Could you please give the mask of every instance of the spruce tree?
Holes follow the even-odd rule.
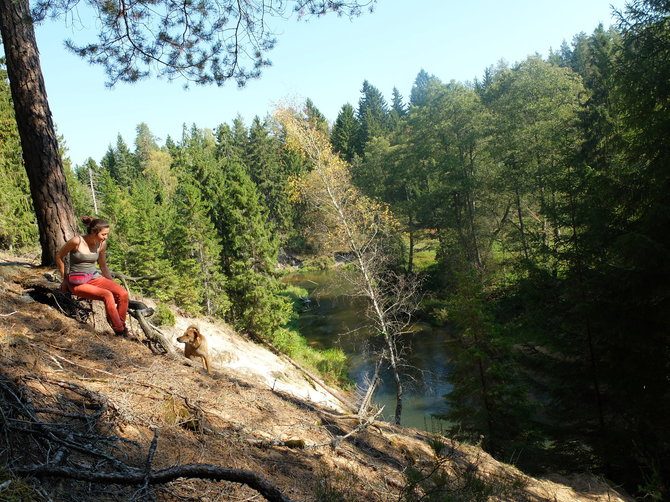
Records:
[[[427,89],[433,84],[440,83],[439,79],[433,75],[429,75],[425,70],[421,69],[416,77],[410,93],[410,105],[415,106],[424,106],[427,102]]]
[[[159,149],[157,143],[157,139],[152,133],[146,123],[142,122],[136,126],[135,151],[134,153],[137,160],[138,168],[140,172],[145,168],[151,154]]]
[[[223,269],[228,279],[226,289],[231,302],[231,317],[242,328],[254,331],[262,336],[272,336],[275,330],[284,325],[288,320],[290,308],[283,298],[278,296],[278,286],[272,274],[278,251],[276,238],[267,224],[267,216],[256,187],[242,163],[237,159],[222,160],[220,165],[223,178],[220,201],[220,220],[217,225],[222,242]]]
[[[311,99],[307,98],[305,102],[305,111],[307,119],[314,123],[317,128],[327,134],[329,133],[329,127],[328,122],[326,118],[316,106]]]
[[[402,96],[396,87],[394,87],[392,93],[392,97],[391,108],[390,112],[389,117],[390,126],[391,130],[396,130],[399,126],[400,122],[407,114],[407,108],[405,104]]]
[[[249,141],[246,156],[246,163],[251,177],[259,191],[264,206],[267,210],[268,217],[273,226],[273,231],[284,235],[289,229],[291,223],[292,213],[289,198],[288,178],[281,154],[281,145],[278,138],[274,136],[267,123],[255,117],[249,130]]]
[[[110,146],[101,163],[103,169],[107,170],[112,178],[119,185],[129,188],[132,184],[133,179],[139,174],[139,167],[136,156],[130,150],[121,135],[119,133],[114,149]]]
[[[179,286],[174,292],[177,303],[193,313],[203,312],[209,315],[222,317],[227,313],[230,306],[226,292],[227,280],[222,270],[220,258],[222,251],[219,237],[209,215],[209,209],[203,198],[197,182],[188,172],[181,177],[175,197],[176,219],[170,230],[169,241],[172,266],[178,274]]]
[[[354,109],[352,105],[348,103],[343,105],[339,113],[332,129],[331,140],[334,150],[341,155],[344,160],[351,162],[357,154],[363,153],[358,151],[360,134],[360,124],[356,118]]]
[[[388,104],[386,102],[381,92],[375,87],[365,80],[361,90],[361,95],[357,112],[357,119],[360,124],[360,134],[357,146],[357,152],[361,153],[367,144],[372,138],[382,136],[388,133],[390,129]]]

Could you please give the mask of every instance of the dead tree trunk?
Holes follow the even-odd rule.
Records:
[[[48,102],[28,0],[0,0],[0,27],[18,130],[20,136],[24,161],[37,220],[42,251],[42,265],[54,265],[57,250],[75,233],[76,225],[57,140]]]

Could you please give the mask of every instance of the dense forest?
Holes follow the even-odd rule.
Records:
[[[670,86],[670,8],[665,1],[634,1],[612,29],[597,28],[591,35],[579,34],[545,58],[538,55],[512,65],[498,63],[473,82],[445,82],[421,69],[406,100],[395,88],[389,102],[372,83],[364,81],[358,105],[344,104],[332,127],[311,100],[305,103],[304,117],[329,137],[332,147],[349,166],[351,179],[360,192],[394,214],[396,237],[383,236],[386,248],[395,258],[386,264],[397,276],[423,276],[422,315],[457,326],[448,419],[453,437],[479,443],[497,457],[533,472],[591,470],[652,501],[667,497],[670,480],[670,199]],[[119,136],[103,157],[72,168],[65,162],[76,214],[99,214],[113,225],[109,260],[114,268],[135,279],[137,291],[176,305],[186,312],[220,317],[291,352],[301,343],[295,328],[296,307],[276,270],[279,255],[320,256],[328,249],[312,230],[314,214],[295,188],[312,168],[309,160],[287,146],[285,129],[270,116],[247,125],[241,117],[210,129],[186,125],[180,138],[169,138],[160,146],[146,124],[140,124],[131,147]],[[14,250],[37,246],[37,233],[6,78],[0,82],[0,248]],[[341,354],[310,354],[303,356],[334,379],[345,370]],[[416,263],[416,246],[429,240],[436,250],[434,262]],[[161,281],[141,281],[159,275]]]

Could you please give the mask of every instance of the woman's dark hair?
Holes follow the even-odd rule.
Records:
[[[90,216],[85,216],[80,219],[87,227],[87,234],[96,234],[105,228],[109,228],[109,223],[102,219],[94,218]]]

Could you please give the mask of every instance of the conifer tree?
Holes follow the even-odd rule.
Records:
[[[119,186],[130,187],[134,178],[139,174],[139,167],[136,156],[130,150],[121,135],[119,133],[114,149],[110,146],[101,163],[103,169],[107,170],[112,178]]]
[[[119,82],[135,82],[155,72],[170,78],[182,77],[193,83],[222,85],[232,79],[243,85],[248,79],[259,77],[263,67],[270,64],[264,54],[274,46],[275,38],[266,21],[267,17],[284,16],[291,2],[274,4],[256,0],[245,2],[209,2],[180,5],[159,1],[151,9],[142,3],[116,6],[110,3],[90,2],[98,31],[93,42],[79,45],[70,40],[66,44],[69,49],[91,63],[105,67],[109,86]],[[24,159],[37,219],[42,250],[42,265],[53,264],[57,250],[76,231],[76,223],[71,205],[41,68],[34,28],[34,24],[47,18],[67,18],[76,5],[68,1],[50,0],[38,1],[32,8],[28,0],[1,0],[0,5],[0,28]],[[294,3],[295,10],[306,16],[321,16],[333,11],[353,17],[361,14],[363,6],[354,1],[330,2],[307,0]]]
[[[399,126],[400,121],[406,116],[407,112],[407,108],[404,102],[403,98],[398,89],[394,86],[392,93],[392,98],[391,107],[389,115],[390,130],[396,130]]]
[[[273,135],[267,123],[255,117],[249,130],[249,141],[246,156],[246,163],[252,179],[257,187],[270,221],[273,225],[273,231],[284,235],[289,229],[292,215],[289,199],[288,179],[281,155],[281,145],[278,138]]]
[[[159,281],[147,281],[142,290],[145,294],[162,299],[176,299],[173,295],[177,289],[173,275],[174,267],[168,258],[172,256],[173,246],[168,243],[167,233],[177,218],[168,219],[170,208],[168,204],[161,204],[157,193],[160,188],[153,180],[142,177],[138,177],[133,183],[124,209],[127,213],[122,216],[124,223],[118,230],[114,228],[114,233],[123,238],[126,247],[123,258],[126,273],[132,277],[160,277]]]
[[[316,127],[324,132],[324,134],[329,134],[329,127],[328,122],[326,118],[316,106],[310,98],[307,98],[305,102],[305,112],[308,119],[314,123]]]
[[[218,160],[227,159],[235,159],[243,161],[246,150],[246,140],[240,146],[235,140],[233,129],[227,124],[220,124],[216,129],[215,135],[216,137],[216,156]]]
[[[89,157],[76,171],[76,176],[80,183],[86,187],[89,196],[90,204],[93,210],[93,214],[100,214],[99,207],[99,184],[100,168],[97,163],[93,158]]]
[[[357,118],[360,125],[360,134],[357,151],[361,153],[367,144],[372,138],[385,135],[390,130],[388,105],[385,100],[381,92],[375,87],[365,80],[361,90],[361,95],[357,112]]]
[[[241,328],[251,330],[262,336],[271,337],[274,331],[286,323],[291,310],[289,305],[283,298],[278,296],[278,286],[272,274],[277,255],[277,241],[267,223],[267,216],[256,187],[242,163],[234,158],[221,161],[223,181],[221,188],[220,207],[220,220],[217,225],[222,242],[222,250],[223,268],[228,280],[226,288],[231,304],[231,315]]]
[[[178,274],[179,286],[175,291],[175,299],[179,305],[194,313],[203,311],[209,315],[222,317],[227,313],[230,306],[226,292],[227,281],[221,267],[220,258],[222,251],[219,237],[214,226],[210,220],[208,206],[203,200],[201,192],[196,181],[189,173],[185,173],[180,180],[175,196],[176,210],[176,219],[170,230],[170,253],[173,268]]]
[[[426,93],[428,88],[433,84],[440,83],[439,79],[433,75],[429,75],[425,70],[421,69],[416,77],[410,93],[410,105],[415,106],[422,106],[426,104],[428,98]]]
[[[331,140],[334,150],[340,154],[344,160],[349,162],[353,161],[355,155],[363,153],[358,151],[360,134],[360,125],[356,118],[354,109],[352,105],[348,103],[343,105],[339,113],[332,129]]]
[[[236,148],[239,153],[240,159],[244,161],[244,156],[246,153],[248,141],[248,130],[244,123],[242,118],[239,114],[233,121],[231,130],[232,136],[232,145]]]
[[[157,140],[151,132],[146,123],[142,122],[136,126],[135,152],[134,153],[137,160],[138,167],[140,172],[145,168],[151,154],[153,152],[158,150]]]

